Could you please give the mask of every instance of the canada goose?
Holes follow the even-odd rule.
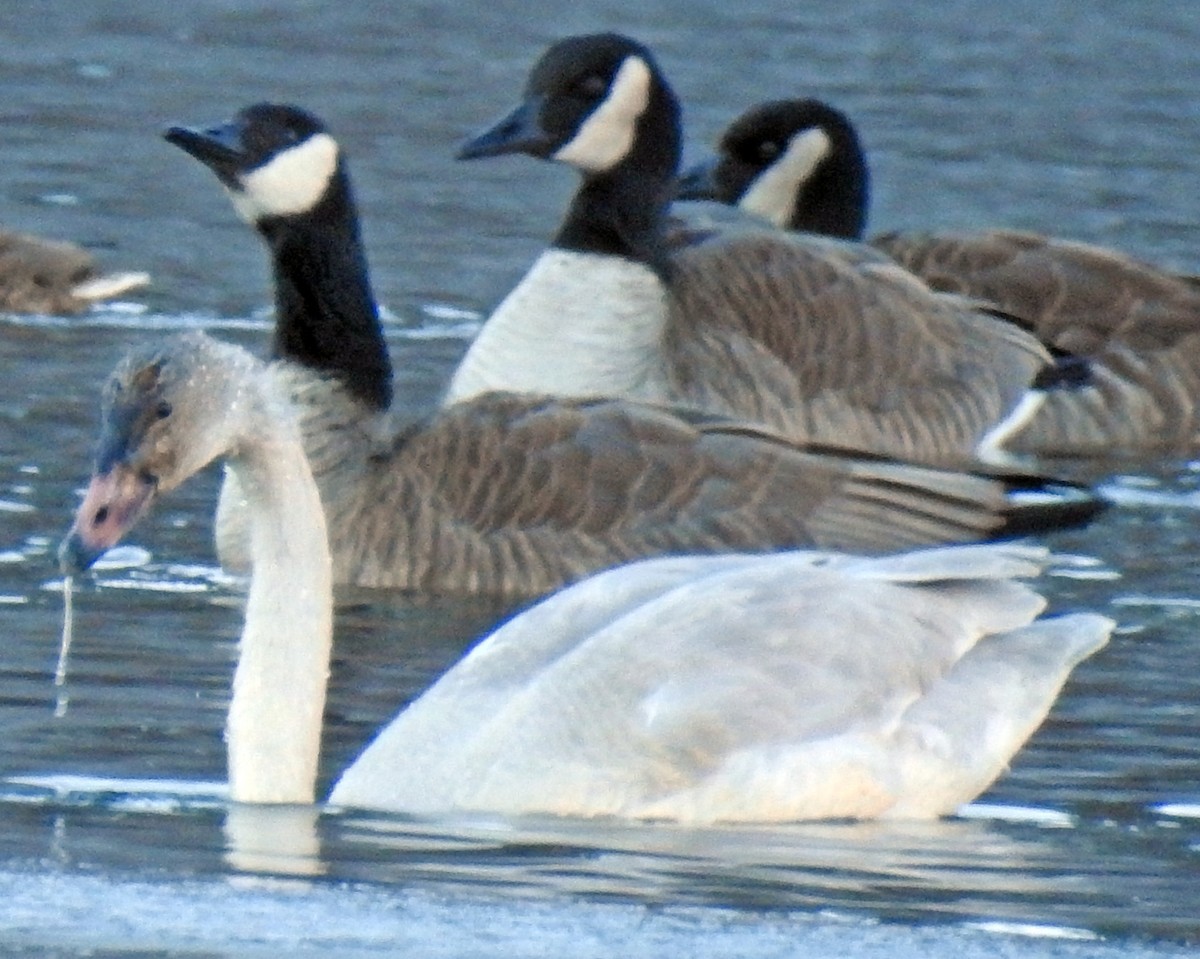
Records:
[[[539,397],[490,395],[444,410],[427,423],[397,424],[389,412],[391,369],[372,295],[345,158],[321,121],[292,106],[259,104],[242,111],[234,121],[206,130],[172,127],[167,138],[214,169],[239,211],[265,238],[272,258],[277,304],[274,361],[260,372],[295,404],[304,442],[329,520],[335,582],[366,586],[533,595],[604,566],[659,552],[814,546],[873,551],[937,542],[969,540],[1083,519],[1099,502],[1081,489],[1053,487],[1049,506],[1009,501],[1008,491],[1042,487],[1041,482],[965,476],[800,449],[796,445],[736,423],[609,400],[558,401]],[[245,569],[249,560],[245,505],[234,474],[223,490],[217,521],[219,557],[226,568]],[[117,459],[97,461],[99,488],[120,482],[112,468],[145,438],[135,431]],[[187,350],[204,350],[206,341],[182,341],[162,362],[188,368]],[[118,518],[99,493],[92,508],[104,511],[97,533]],[[220,398],[195,397],[188,402],[210,404]]]
[[[1085,389],[1052,392],[1032,417],[1003,442],[1010,452],[1061,455],[1109,455],[1153,450],[1186,451],[1200,447],[1200,285],[1194,277],[1175,275],[1109,249],[1023,232],[1002,229],[985,231],[889,232],[869,241],[936,289],[978,298],[1022,319],[1044,343],[1088,360],[1091,378]],[[864,234],[869,194],[867,161],[856,130],[843,113],[817,100],[779,100],[755,107],[734,122],[722,136],[717,157],[690,170],[680,179],[681,198],[710,198],[737,205],[782,227],[857,240]]]
[[[114,298],[150,282],[148,274],[139,272],[100,274],[91,255],[75,244],[47,239],[24,233],[0,230],[0,312],[63,315],[79,314],[96,303]]]
[[[950,548],[873,560],[823,553],[662,558],[617,568],[560,593],[517,617],[484,641],[378,735],[331,791],[334,804],[409,812],[468,810],[685,820],[695,822],[843,817],[929,817],[950,812],[985,789],[1043,718],[1074,664],[1104,644],[1113,623],[1088,613],[1036,621],[1045,600],[1013,578],[1036,574],[1044,555],[1014,546]],[[249,497],[253,567],[226,731],[230,799],[241,804],[313,802],[332,634],[332,569],[321,502],[291,405],[252,355],[193,333],[191,353],[134,357],[120,368],[107,390],[101,457],[114,456],[114,435],[138,426],[173,459],[159,486],[175,486],[215,457],[225,457]],[[85,569],[97,556],[91,503],[85,503],[59,553],[66,573]],[[131,523],[145,508],[146,487],[133,473],[109,507]],[[175,394],[181,378],[233,403],[186,404]]]
[[[604,34],[569,38],[553,45],[533,67],[521,106],[459,149],[461,159],[519,152],[572,165],[583,174],[583,181],[551,246],[486,321],[452,379],[446,398],[449,403],[495,388],[570,395],[603,393],[659,402],[679,402],[768,424],[794,438],[841,444],[928,463],[961,463],[985,452],[1010,428],[1007,416],[1023,417],[1042,392],[1028,388],[1051,368],[1047,351],[1030,335],[958,298],[939,296],[893,264],[855,263],[764,230],[668,252],[664,231],[680,150],[679,106],[649,50],[626,37]]]
[[[1102,503],[1080,487],[1041,484],[809,452],[736,423],[680,415],[619,400],[569,401],[499,393],[464,402],[385,440],[359,440],[364,412],[324,377],[288,361],[262,362],[241,348],[191,332],[129,355],[109,380],[103,412],[103,438],[77,524],[81,541],[100,551],[114,545],[154,498],[175,488],[197,465],[214,459],[213,444],[246,417],[292,419],[307,451],[343,444],[348,458],[322,462],[326,473],[318,477],[337,583],[439,592],[535,596],[593,571],[640,557],[673,552],[764,551],[799,545],[873,552],[1002,536],[1086,520]],[[348,440],[324,440],[328,422],[351,424]],[[252,492],[240,488],[248,526]]]

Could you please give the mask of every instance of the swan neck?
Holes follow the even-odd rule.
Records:
[[[318,492],[294,426],[281,433],[261,436],[230,462],[249,505],[253,569],[226,733],[231,797],[237,803],[311,803],[314,799],[332,635],[332,593],[331,564],[324,518]]]

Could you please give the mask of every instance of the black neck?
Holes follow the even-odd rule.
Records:
[[[865,233],[869,196],[869,177],[865,159],[860,148],[837,149],[832,156],[825,160],[798,192],[790,225],[790,229],[853,240],[861,239]]]
[[[352,395],[375,409],[387,409],[392,399],[392,370],[370,282],[368,268],[348,178],[340,167],[324,197],[314,209],[304,214],[261,220],[257,226],[271,250],[275,290],[276,323],[272,351],[274,358],[287,359],[336,378]]]
[[[565,219],[553,241],[553,245],[559,248],[622,256],[661,270],[665,260],[664,226],[670,192],[655,178],[640,177],[625,169],[622,174],[587,178],[574,196]]]
[[[598,174],[587,173],[552,244],[560,248],[622,256],[641,262],[661,272],[667,268],[665,233],[668,208],[673,194],[674,182],[681,156],[680,110],[673,93],[660,81],[655,81],[646,111],[639,120],[629,153],[612,169]]]

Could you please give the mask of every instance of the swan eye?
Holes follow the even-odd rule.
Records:
[[[156,408],[155,413],[156,417],[161,420],[169,417],[173,412],[171,404],[165,401],[161,401]]]

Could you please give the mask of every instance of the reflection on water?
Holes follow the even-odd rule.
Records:
[[[502,910],[533,902],[623,903],[657,910],[682,908],[736,910],[750,917],[815,913],[850,924],[848,935],[858,938],[869,917],[944,925],[949,930],[1023,931],[1044,940],[1096,942],[1128,932],[1129,895],[1121,883],[1137,882],[1137,928],[1142,933],[1183,939],[1195,932],[1188,899],[1180,895],[1195,866],[1144,875],[1144,838],[1112,824],[1105,830],[1051,816],[1048,824],[1014,821],[983,805],[966,818],[934,823],[817,823],[778,827],[683,828],[674,826],[466,816],[434,821],[318,811],[315,807],[226,807],[221,787],[203,783],[32,777],[0,788],[14,827],[1,850],[9,861],[27,861],[30,824],[51,812],[47,846],[38,853],[65,878],[100,855],[116,881],[145,874],[145,862],[171,856],[174,876],[201,878],[229,873],[358,884],[375,889],[422,889],[457,896],[467,893]],[[290,886],[290,899],[314,886]],[[280,916],[288,915],[286,904],[273,903]]]
[[[808,92],[830,97],[856,117],[873,155],[876,228],[1004,223],[1101,242],[1195,273],[1200,200],[1199,16],[1168,0],[1090,8],[1068,3],[897,5],[876,0],[650,5],[604,0],[534,15],[535,4],[286,4],[272,0],[174,5],[96,0],[70,5],[7,5],[0,10],[7,102],[0,221],[85,243],[111,268],[150,270],[155,284],[139,302],[78,318],[0,318],[0,608],[6,641],[0,663],[0,942],[14,955],[135,947],[239,955],[687,955],[1171,955],[1170,941],[1200,943],[1200,749],[1196,727],[1200,470],[1194,463],[1115,463],[1106,486],[1117,506],[1089,530],[1053,537],[1055,550],[1096,561],[1067,564],[1045,583],[1054,608],[1106,611],[1121,623],[1110,647],[1080,666],[1047,724],[970,815],[940,823],[692,830],[673,827],[476,818],[434,821],[307,809],[245,810],[224,802],[222,731],[240,615],[240,584],[214,568],[210,541],[216,472],[171,496],[125,551],[78,585],[66,714],[55,720],[54,662],[62,621],[61,583],[52,557],[87,472],[99,382],[127,348],[193,325],[259,350],[269,330],[266,265],[256,239],[236,219],[205,173],[156,139],[168,122],[206,123],[262,96],[293,100],[323,113],[350,152],[377,286],[386,308],[400,404],[426,410],[481,316],[513,282],[551,231],[574,180],[566,170],[518,159],[468,167],[452,162],[454,144],[509,103],[540,46],[567,31],[620,27],[653,44],[684,99],[694,153],[753,100]],[[373,732],[506,611],[492,603],[342,593],[321,778],[326,786]]]

